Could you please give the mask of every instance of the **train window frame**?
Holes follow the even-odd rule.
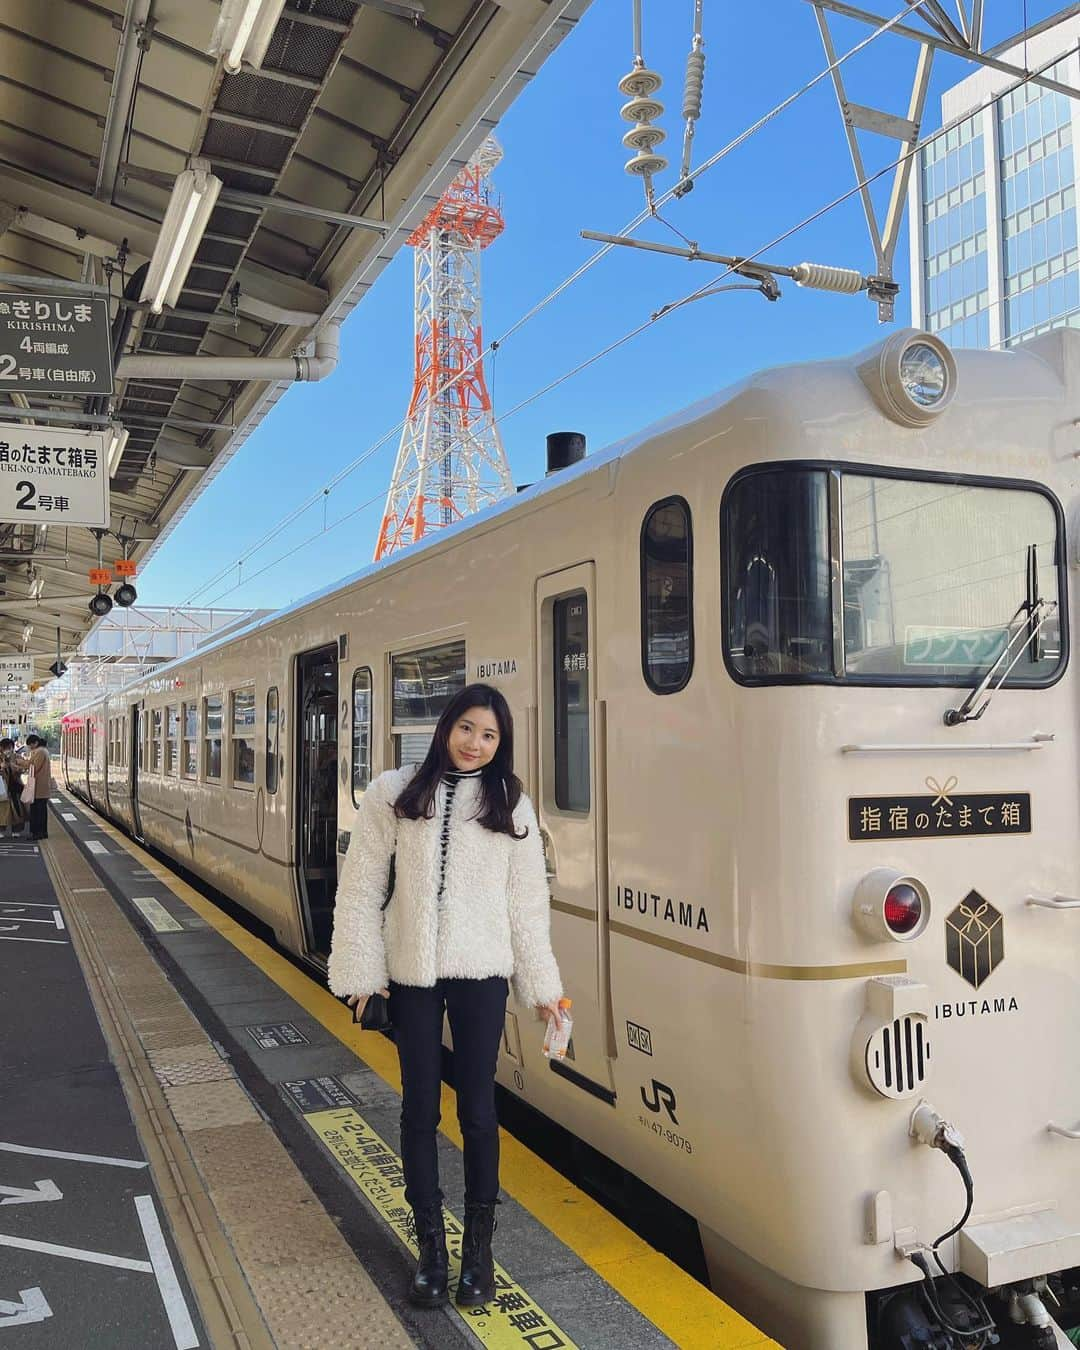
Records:
[[[228,690],[228,762],[230,774],[229,780],[231,787],[244,791],[255,791],[257,776],[257,753],[255,748],[258,737],[256,688],[254,682]],[[252,718],[250,735],[236,735],[236,710],[238,698],[249,698]],[[238,776],[237,751],[241,745],[247,745],[250,755],[250,778]]]
[[[694,548],[693,513],[687,500],[679,494],[672,494],[651,504],[644,513],[639,536],[640,590],[640,638],[642,675],[647,686],[653,693],[662,696],[678,693],[687,687],[693,675],[695,651],[694,594]],[[685,672],[678,683],[666,687],[657,684],[651,672],[652,668],[649,657],[649,612],[648,595],[649,561],[646,546],[649,523],[658,512],[676,505],[683,511],[686,525],[687,617],[688,652]]]
[[[353,671],[351,690],[351,720],[350,740],[351,750],[350,765],[351,793],[354,806],[359,807],[358,786],[359,779],[358,772],[359,765],[357,731],[358,722],[357,715],[357,682],[359,677],[365,677],[367,685],[366,747],[363,782],[359,789],[361,797],[371,783],[372,757],[373,709],[374,682],[372,669],[368,666],[360,666]]]
[[[150,708],[150,772],[161,775],[164,754],[163,750],[164,707]]]
[[[206,782],[218,783],[222,781],[223,760],[225,749],[225,713],[226,703],[223,692],[204,695],[202,702],[202,747],[200,757],[203,777]],[[211,704],[215,704],[222,721],[215,736],[211,734],[209,713]],[[218,743],[218,771],[215,775],[210,772],[210,744],[214,741]]]
[[[268,688],[265,700],[265,759],[264,772],[267,795],[275,795],[278,789],[280,775],[279,770],[280,736],[280,697],[277,685]],[[273,700],[273,716],[271,719],[271,700]],[[273,742],[271,745],[271,726],[273,726]]]
[[[180,732],[179,709],[178,705],[170,704],[165,707],[165,746],[163,771],[167,776],[178,777],[180,761],[179,755],[180,739]]]
[[[591,816],[594,802],[593,764],[592,749],[594,730],[595,695],[592,682],[593,676],[592,645],[594,614],[592,589],[585,586],[576,586],[561,594],[548,597],[547,618],[550,636],[551,676],[551,726],[552,770],[550,790],[551,804],[563,815],[586,819]],[[564,663],[569,654],[563,651],[565,641],[560,632],[560,608],[581,600],[585,607],[585,665],[572,668],[586,679],[584,703],[586,715],[584,740],[585,750],[584,762],[586,799],[584,805],[576,804],[571,796],[570,770],[573,756],[568,752],[570,737],[566,726],[570,704],[561,702],[568,685],[559,677],[573,670]],[[565,660],[560,668],[560,652]]]
[[[438,719],[399,722],[395,720],[395,663],[413,658],[419,658],[448,649],[460,646],[462,655],[461,664],[462,681],[461,690],[468,686],[468,653],[465,635],[461,631],[441,636],[439,641],[418,647],[412,646],[394,650],[388,653],[388,682],[387,715],[390,723],[389,734],[394,767],[402,767],[404,763],[420,763],[424,759],[403,761],[401,757],[404,738],[408,736],[426,736],[429,745],[436,728]],[[461,689],[453,689],[450,696],[455,696]]]
[[[197,701],[185,700],[180,704],[180,753],[179,764],[180,776],[187,780],[196,780],[198,776],[199,760],[199,707]],[[188,734],[188,713],[194,716],[194,729]]]
[[[1002,689],[1041,690],[1051,688],[1066,674],[1071,656],[1065,514],[1057,494],[1046,484],[1029,479],[912,469],[908,467],[846,460],[792,459],[765,461],[740,468],[724,486],[719,511],[721,621],[721,652],[726,670],[735,683],[747,688],[783,685],[841,685],[876,688],[971,689],[974,682],[951,675],[928,675],[906,678],[897,674],[850,674],[843,667],[843,597],[839,498],[844,474],[862,477],[890,478],[946,485],[1033,492],[1043,496],[1053,509],[1056,525],[1057,612],[1061,648],[1058,664],[1051,674],[1039,679],[1005,679]],[[727,580],[727,526],[731,497],[741,483],[755,475],[787,471],[816,471],[824,474],[828,485],[828,533],[832,576],[830,592],[833,618],[833,648],[832,671],[763,675],[749,675],[736,669],[731,660],[729,638],[731,619]],[[840,651],[841,673],[837,673],[837,647]]]

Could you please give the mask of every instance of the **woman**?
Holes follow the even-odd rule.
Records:
[[[560,975],[550,944],[549,896],[536,812],[513,771],[513,725],[506,699],[493,687],[475,683],[457,695],[442,714],[424,763],[382,773],[368,788],[357,813],[337,895],[329,974],[330,989],[361,1009],[371,993],[388,994],[402,1076],[401,1143],[407,1201],[412,1207],[421,1256],[408,1295],[419,1306],[441,1306],[448,1297],[448,1261],[438,1174],[436,1131],[440,1118],[441,1035],[445,1008],[453,1037],[458,1115],[464,1144],[465,1216],[461,1270],[455,1301],[462,1306],[479,1306],[495,1296],[491,1242],[498,1189],[498,1129],[494,1100],[494,1079],[510,978],[517,1001],[559,1024]],[[395,878],[392,896],[383,914],[392,860]]]
[[[0,829],[6,830],[7,836],[12,837],[16,831],[22,832],[26,822],[21,803],[22,780],[15,761],[15,745],[12,739],[6,737],[0,740],[0,813]]]

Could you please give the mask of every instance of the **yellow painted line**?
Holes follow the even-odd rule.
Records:
[[[501,1179],[506,1191],[682,1350],[747,1350],[751,1347],[780,1347],[677,1265],[649,1245],[505,1130],[500,1129]],[[101,829],[131,856],[140,860],[179,899],[214,928],[400,1095],[401,1085],[396,1048],[383,1036],[358,1032],[352,1021],[352,1011],[305,973],[221,911],[181,879],[173,875],[112,825],[100,818]],[[462,1149],[453,1090],[443,1083],[441,1133]]]
[[[401,1241],[418,1257],[420,1251],[409,1222],[411,1212],[404,1198],[405,1182],[400,1158],[355,1109],[345,1108],[306,1113],[304,1118]],[[499,1264],[496,1262],[496,1296],[488,1305],[467,1309],[452,1306],[483,1345],[500,1350],[579,1350],[576,1344]],[[443,1209],[450,1259],[450,1286],[453,1293],[459,1272],[463,1225],[453,1214]]]

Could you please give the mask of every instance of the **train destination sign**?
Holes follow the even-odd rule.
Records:
[[[109,487],[105,432],[82,432],[0,423],[0,522],[8,523],[109,528],[110,522]]]
[[[50,296],[0,292],[0,390],[25,393],[109,394],[113,392],[113,372],[109,313],[106,299],[86,296]]]
[[[848,834],[851,841],[920,838],[949,838],[1003,834],[1027,834],[1031,832],[1031,802],[1029,792],[960,794],[955,791],[956,779],[951,778],[942,786],[928,779],[933,791],[927,795],[848,798]]]

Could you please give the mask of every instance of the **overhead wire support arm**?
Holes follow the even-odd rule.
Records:
[[[879,322],[891,322],[894,316],[894,301],[899,288],[894,279],[893,264],[907,196],[908,185],[915,158],[913,153],[905,154],[894,168],[892,187],[884,221],[880,222],[872,196],[857,133],[864,130],[895,139],[911,151],[917,146],[928,89],[934,50],[929,43],[923,42],[919,54],[906,117],[854,103],[849,100],[825,11],[834,7],[829,0],[812,0],[841,115],[876,260],[877,274],[869,279],[868,292],[871,299],[877,301]],[[875,21],[883,25],[888,20]]]
[[[580,237],[591,241],[620,246],[724,266],[733,273],[757,282],[769,300],[780,298],[775,278],[780,277],[792,280],[801,287],[851,294],[868,289],[872,280],[851,269],[804,262],[793,266],[768,263],[743,257],[707,252],[694,247],[683,249],[676,246],[638,240],[619,235],[583,230]]]

